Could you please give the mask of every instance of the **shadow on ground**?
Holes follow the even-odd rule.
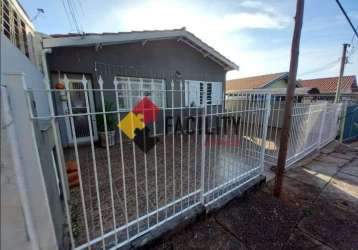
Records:
[[[261,187],[233,200],[223,208],[216,212],[181,230],[167,235],[149,245],[145,246],[145,249],[358,249],[358,148],[350,146],[331,143],[321,151],[319,155],[310,161],[306,159],[285,173],[282,196],[279,200],[272,196],[273,180],[267,183]]]

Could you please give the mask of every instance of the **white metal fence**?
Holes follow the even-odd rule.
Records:
[[[286,163],[287,168],[313,151],[321,148],[333,140],[334,140],[337,135],[339,127],[339,120],[342,104],[340,103],[332,103],[325,101],[307,102],[304,97],[300,98],[296,97],[292,113],[292,118],[289,138],[287,158]],[[271,164],[276,164],[278,156],[279,144],[283,119],[284,107],[285,103],[284,96],[273,96],[271,103],[272,103],[271,112],[269,120],[266,145],[265,160]]]
[[[46,89],[51,110],[51,116],[39,116],[30,109],[30,115],[33,121],[50,120],[55,138],[60,188],[64,197],[66,214],[72,249],[115,249],[123,245],[178,216],[198,206],[209,206],[238,188],[256,178],[262,173],[270,107],[270,94],[251,92],[236,93],[230,100],[226,100],[224,95],[215,98],[215,104],[209,96],[212,86],[204,81],[192,96],[198,97],[198,102],[186,102],[186,83],[181,81],[170,81],[166,88],[156,87],[155,81],[160,86],[160,81],[137,78],[115,78],[112,83],[105,82],[99,76],[97,88],[92,88],[85,76],[81,79],[70,80],[66,75],[61,80],[64,84],[64,89]],[[29,107],[33,93],[44,91],[37,89],[26,89]],[[61,142],[67,136],[73,146],[63,148]],[[132,81],[137,81],[138,87],[133,90],[126,87]],[[97,130],[103,146],[97,143]],[[114,141],[111,134],[114,128],[116,135]]]
[[[31,119],[34,123],[45,120],[51,121],[56,149],[54,160],[58,166],[55,171],[58,176],[59,192],[64,197],[65,209],[70,241],[72,249],[115,249],[126,244],[157,227],[197,207],[208,207],[262,174],[264,162],[276,164],[285,101],[283,96],[272,95],[264,91],[244,91],[213,97],[211,83],[199,82],[193,93],[188,93],[189,83],[181,81],[124,77],[117,77],[111,82],[104,82],[100,76],[97,80],[98,87],[94,89],[88,78],[70,79],[65,75],[60,81],[64,83],[63,89],[59,85],[57,89],[25,89]],[[294,104],[289,141],[287,167],[314,150],[322,147],[334,139],[337,134],[341,105],[324,102],[311,103],[297,97]],[[42,92],[47,95],[50,106],[50,115],[37,114],[33,109],[32,97]],[[63,140],[72,145],[63,147]]]

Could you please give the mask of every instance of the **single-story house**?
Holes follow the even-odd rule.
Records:
[[[110,102],[115,108],[118,97],[120,108],[126,114],[144,96],[150,97],[155,104],[161,108],[180,107],[200,107],[204,105],[203,95],[203,87],[207,85],[207,97],[206,104],[213,105],[221,105],[223,101],[224,85],[227,71],[237,70],[238,66],[188,31],[183,29],[109,33],[67,34],[51,35],[43,39],[43,46],[47,51],[47,62],[52,88],[59,82],[63,81],[65,73],[72,89],[82,88],[80,81],[84,75],[87,80],[90,89],[99,89],[98,80],[100,76],[103,80],[105,89],[114,90],[114,80],[119,81],[118,94],[113,91],[104,91],[105,102]],[[77,116],[75,123],[78,142],[88,142],[90,138],[87,120],[86,116]],[[69,118],[64,118],[60,123],[61,138],[64,145],[69,145],[73,143]],[[89,98],[91,111],[102,111],[101,100],[99,91],[92,91]],[[71,97],[77,112],[85,112],[85,103],[83,93],[79,92]],[[65,114],[68,110],[67,103],[56,96],[56,114]],[[94,137],[97,138],[96,120],[93,118]],[[180,110],[176,108],[174,116],[179,116]],[[157,126],[158,131],[162,130],[160,122]],[[159,114],[159,120],[163,121],[163,114]],[[173,110],[166,110],[165,116]]]
[[[226,81],[226,93],[228,93],[242,90],[253,89],[265,89],[282,88],[286,88],[288,83],[288,72],[280,72],[282,73],[277,73],[262,75],[255,76],[230,80]],[[300,87],[299,83],[296,87]]]

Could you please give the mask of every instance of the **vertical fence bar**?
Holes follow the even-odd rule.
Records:
[[[128,219],[127,200],[126,185],[125,174],[126,176],[125,171],[123,145],[123,141],[121,129],[118,126],[118,131],[120,139],[120,149],[121,159],[122,171],[123,191],[124,206],[125,212],[125,219],[126,227],[127,241],[129,238]],[[121,121],[120,109],[118,97],[118,85],[119,83],[116,77],[115,77],[113,82],[115,89],[115,95],[117,111],[117,115],[118,121]],[[128,104],[127,102],[125,105]]]
[[[136,210],[137,228],[137,232],[138,234],[140,230],[139,223],[139,219],[138,221],[139,215],[138,194],[137,172],[136,157],[136,153],[135,144],[133,140],[132,141],[132,148],[133,156],[134,174],[135,189],[136,205]],[[131,87],[130,88],[131,85],[130,77],[127,77],[127,85],[130,89],[129,92],[129,110],[132,110],[133,108],[133,93]],[[134,129],[134,119],[132,115],[131,118],[131,125]]]
[[[188,187],[188,191],[187,193],[189,196],[190,192],[190,177],[191,159],[191,128],[190,124],[191,116],[191,107],[188,99],[188,108],[187,129],[188,138],[187,140],[188,148],[187,152],[188,156],[187,161],[187,177],[188,181],[187,183]],[[190,206],[190,198],[188,198],[188,200],[187,205]],[[184,91],[186,86],[184,81]],[[185,98],[187,98],[189,99],[186,95]],[[187,94],[186,91],[185,94]],[[189,88],[188,91],[189,93]],[[185,106],[185,101],[184,104]],[[194,190],[195,192],[195,189]]]
[[[243,167],[241,154],[242,154],[241,146],[242,140],[241,141],[242,132],[241,134],[242,126],[242,107],[243,103],[240,99],[241,94],[237,93],[236,92],[237,100],[236,112],[236,116],[238,119],[238,124],[239,122],[238,129],[238,134],[237,139],[238,137],[237,144],[238,142],[237,148],[234,153],[237,155],[238,159],[238,166],[236,169],[236,176],[240,175],[240,168],[242,168]]]
[[[222,143],[221,142],[221,146],[223,149],[223,159],[225,168],[224,169],[224,181],[221,195],[223,195],[225,192],[225,185],[230,179],[230,175],[229,171],[230,167],[228,153],[228,149],[225,145],[225,144],[228,140],[228,138],[230,131],[230,126],[228,122],[227,115],[228,113],[229,115],[229,109],[225,106],[223,106],[223,112],[224,130],[224,139]]]
[[[93,134],[92,121],[91,116],[91,112],[89,102],[88,90],[87,79],[83,78],[81,82],[82,83],[85,95],[85,102],[87,114],[87,118],[89,126],[89,130],[91,147],[93,164],[95,180],[96,192],[97,201],[99,213],[100,227],[102,242],[103,249],[105,249],[105,242],[103,236],[104,232],[103,227],[103,221],[101,207],[100,195],[99,188],[97,170],[97,164],[96,160],[94,143]]]
[[[214,166],[211,166],[211,145],[212,141],[211,139],[212,136],[209,132],[208,145],[209,149],[208,150],[208,170],[207,189],[208,190],[210,189],[211,177],[211,168],[214,168]],[[208,130],[211,130],[212,126],[212,115],[213,117],[212,110],[212,105],[210,105],[210,112],[209,117],[211,117],[207,120],[210,120],[209,126]],[[207,146],[207,141],[205,141],[205,149]]]
[[[220,129],[220,124],[219,105],[216,105],[216,112],[215,112],[217,123],[216,121],[215,137],[214,142],[215,140],[214,151],[214,158],[215,170],[213,174],[213,178],[211,186],[211,188],[214,188],[216,185],[216,177],[218,170],[219,166],[219,161],[217,161],[217,154],[218,144],[220,143],[218,140],[218,136]],[[224,98],[223,100],[221,96],[222,103],[221,104],[222,106],[225,105],[225,100]],[[218,120],[219,118],[219,122]],[[210,189],[210,186],[209,187]]]
[[[176,195],[175,192],[176,192],[175,187],[176,189],[175,177],[176,173],[174,172],[176,171],[175,164],[175,126],[173,123],[172,130],[172,163],[173,171],[172,176],[173,180],[173,201],[174,203]],[[172,80],[171,83],[171,107],[173,120],[175,120],[174,113],[174,80]],[[173,206],[173,213],[174,215],[176,210],[175,207],[175,202]]]
[[[261,114],[263,107],[262,107],[264,104],[264,100],[263,100],[266,95],[264,94],[256,94],[255,97],[255,109],[254,113],[255,117],[254,118],[254,122],[253,127],[254,125],[253,132],[253,146],[254,150],[252,151],[253,155],[253,161],[260,160],[260,157],[257,156],[257,153],[260,152],[258,147],[256,143],[256,141],[259,142],[260,138],[259,136],[260,124],[262,124],[261,118]],[[262,142],[262,137],[261,139],[261,144]]]
[[[195,103],[195,110],[196,114],[195,121],[195,142],[194,151],[195,149],[194,164],[195,168],[194,169],[194,190],[197,191],[197,165],[198,141],[198,122],[199,118],[198,107],[197,103]],[[195,90],[195,96],[198,96],[197,89],[196,87]],[[194,201],[196,204],[197,200],[197,195],[195,195],[195,199]],[[189,81],[187,84],[189,85]],[[189,104],[190,106],[190,102],[189,100]],[[189,89],[189,86],[188,87]]]
[[[182,130],[180,133],[180,186],[180,193],[181,203],[180,201],[181,210],[183,210],[183,170],[183,126],[183,89],[182,83],[181,79],[179,85],[180,91],[180,95],[179,93],[180,99],[180,116],[181,130]]]
[[[155,184],[156,194],[155,192],[156,198],[156,222],[158,225],[159,219],[159,212],[158,207],[159,209],[158,198],[158,169],[157,152],[157,143],[155,143],[154,146],[154,156],[155,174]],[[156,126],[156,122],[154,122],[153,125],[154,134],[153,136],[155,139],[157,135]],[[154,118],[155,116],[155,110],[153,108],[152,112]],[[154,82],[152,78],[152,90],[154,86]],[[152,94],[155,95],[155,93]]]
[[[146,205],[146,213],[149,214],[149,198],[148,179],[148,168],[147,153],[145,152],[143,152],[144,162],[144,176],[145,187]],[[140,94],[140,98],[143,99],[144,97],[143,93],[144,93],[143,83],[143,79],[141,77],[140,79],[140,89],[139,87]],[[147,226],[149,229],[150,225],[150,219],[148,215],[147,220]],[[145,109],[144,105],[143,104],[143,109]],[[153,80],[152,83],[153,85]]]
[[[232,147],[233,142],[232,141],[234,136],[233,127],[234,120],[235,118],[234,113],[235,113],[234,109],[234,105],[232,105],[230,113],[229,110],[230,110],[228,107],[228,118],[230,122],[230,135],[229,140],[225,142],[225,147],[229,148],[228,158],[230,158],[230,171],[229,169],[230,176],[230,180],[234,179],[236,177],[235,175],[234,164],[234,160],[233,145]]]
[[[249,132],[250,117],[251,99],[251,95],[250,93],[246,93],[247,98],[246,99],[246,104],[245,126],[246,124],[245,129],[245,144],[244,148],[245,148],[243,153],[244,153],[246,161],[245,160],[245,164],[250,164],[250,159],[251,158],[247,157],[247,150],[250,137]]]
[[[167,197],[167,155],[166,146],[166,135],[168,131],[166,131],[166,107],[167,109],[166,102],[166,94],[167,92],[165,88],[161,93],[162,102],[163,118],[163,146],[164,156],[163,154],[164,162],[164,198],[165,202],[164,205],[166,205],[168,204]],[[166,207],[165,212],[165,220],[167,219],[168,215],[168,210]]]
[[[71,128],[72,132],[75,154],[78,172],[80,186],[81,198],[82,205],[84,216],[85,227],[87,240],[89,243],[90,239],[88,227],[87,214],[86,206],[84,198],[83,185],[81,169],[78,150],[78,145],[77,141],[76,130],[74,124],[73,112],[70,91],[69,81],[66,74],[64,74],[64,81],[66,92],[67,99],[67,103],[69,110]]]
[[[256,101],[255,100],[256,95],[255,93],[251,93],[250,95],[251,99],[250,97],[251,102],[249,114],[249,129],[248,133],[249,137],[248,143],[249,141],[248,151],[249,161],[249,165],[253,167],[254,163],[252,156],[253,146],[254,142],[253,133],[254,122],[255,108],[256,108],[255,105]]]
[[[220,130],[220,144],[218,145],[219,161],[223,163],[220,166],[220,176],[219,185],[220,187],[221,182],[225,181],[226,175],[226,163],[224,151],[222,147],[223,135],[225,131],[224,132],[224,127],[226,126],[224,117],[225,111],[225,105],[222,105],[221,110],[221,125],[222,123]],[[218,198],[221,194],[220,193],[220,188],[217,192],[217,196]],[[215,196],[215,194],[216,192],[214,192],[213,195],[213,199],[217,198]],[[222,94],[223,98],[225,98],[225,94],[223,92]]]
[[[257,110],[259,101],[257,99],[257,93],[253,93],[253,99],[251,112],[251,116],[250,133],[251,141],[250,146],[250,158],[252,162],[251,161],[251,166],[254,166],[255,164],[254,156],[255,144],[255,128],[256,124]]]
[[[103,77],[99,76],[98,82],[100,89],[101,103],[103,115],[104,123],[104,129],[106,140],[106,146],[107,162],[109,179],[110,191],[111,200],[113,225],[113,229],[116,230],[117,226],[115,212],[114,200],[113,189],[112,170],[110,153],[109,144],[107,121],[107,119],[106,108],[104,98],[103,87],[104,83],[102,78]],[[118,243],[118,238],[116,233],[115,236],[115,242]],[[85,79],[85,77],[83,74],[83,79]]]
[[[205,146],[206,134],[205,132],[206,128],[207,105],[207,87],[205,83],[203,83],[203,99],[202,97],[203,105],[204,107],[202,116],[201,133],[202,138],[201,139],[202,148],[201,157],[201,202],[204,206],[205,204],[204,194],[205,190],[205,162],[206,150]]]
[[[282,123],[280,121],[281,106],[282,102],[282,97],[280,96],[279,95],[278,106],[276,110],[277,117],[275,133],[275,137],[274,142],[275,140],[275,145],[277,145],[275,149],[274,155],[275,157],[275,161],[277,161],[279,145],[279,138],[281,134],[281,128]],[[279,131],[279,137],[277,137],[278,133]],[[279,130],[280,129],[280,132]]]
[[[268,94],[264,96],[266,97],[265,104],[265,114],[263,124],[263,131],[261,149],[260,161],[261,169],[261,173],[263,173],[264,169],[264,161],[266,145],[266,139],[268,126],[269,116],[270,118],[271,107],[270,102],[271,104],[271,94]]]

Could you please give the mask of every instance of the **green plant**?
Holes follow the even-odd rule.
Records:
[[[105,114],[107,125],[107,129],[108,131],[112,131],[116,129],[117,124],[117,120],[116,115],[111,113],[112,114]],[[104,117],[102,113],[101,114],[97,114],[96,117],[97,127],[99,131],[104,132],[105,130],[104,121]],[[109,102],[106,102],[105,105],[105,112],[109,112],[114,111],[113,107],[113,103]],[[102,112],[102,109],[99,111],[97,112]]]

